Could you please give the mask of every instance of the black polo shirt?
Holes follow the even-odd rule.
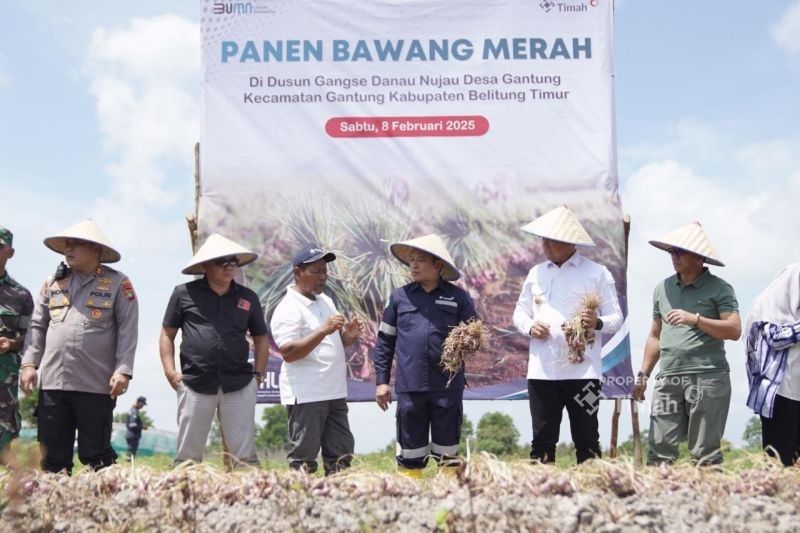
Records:
[[[180,350],[180,362],[185,384],[198,393],[215,394],[220,387],[226,393],[243,389],[253,378],[253,367],[248,361],[250,348],[246,336],[247,331],[254,337],[268,334],[262,308],[256,294],[247,288],[233,281],[228,292],[220,296],[212,290],[205,277],[188,283],[176,286],[168,304],[163,322],[164,327],[182,329],[182,342]]]

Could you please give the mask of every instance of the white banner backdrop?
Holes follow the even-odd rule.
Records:
[[[245,282],[260,293],[268,318],[291,280],[289,258],[302,242],[317,241],[336,250],[340,258],[333,265],[329,291],[345,314],[361,316],[370,326],[366,336],[348,355],[350,399],[371,399],[373,373],[368,359],[382,308],[391,289],[409,281],[404,268],[387,253],[389,242],[433,232],[443,235],[464,275],[463,284],[472,294],[495,336],[491,348],[468,364],[469,398],[523,397],[528,340],[512,331],[511,314],[527,269],[544,258],[537,240],[518,232],[521,225],[556,205],[567,204],[577,213],[600,246],[586,254],[612,270],[625,306],[624,240],[617,186],[613,108],[612,29],[613,6],[609,0],[564,1],[516,0],[474,1],[415,0],[354,2],[346,0],[218,2],[203,3],[202,25],[204,116],[201,144],[202,191],[199,206],[200,238],[215,230],[257,249],[262,259],[244,270]],[[612,397],[629,393],[630,360],[626,334],[607,342],[604,371],[616,379],[604,389]],[[275,399],[273,374],[261,397]],[[274,355],[269,368],[279,372],[280,360]]]

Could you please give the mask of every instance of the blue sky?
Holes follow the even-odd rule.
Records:
[[[0,24],[0,176],[4,199],[0,223],[15,231],[17,255],[8,265],[12,275],[35,292],[60,259],[40,243],[45,236],[86,217],[95,218],[124,253],[119,268],[131,276],[139,296],[142,314],[135,378],[129,396],[144,394],[150,399],[149,412],[159,428],[175,429],[175,397],[161,374],[156,342],[163,307],[173,286],[186,280],[178,273],[190,254],[184,217],[193,207],[192,148],[199,136],[200,104],[199,2],[72,2],[67,1],[7,2]],[[800,230],[797,204],[800,197],[800,38],[800,1],[745,2],[697,1],[654,2],[618,0],[615,18],[615,68],[620,186],[624,208],[632,217],[629,279],[630,318],[635,368],[640,364],[653,285],[671,272],[668,256],[647,245],[646,240],[692,220],[702,221],[728,267],[715,271],[734,285],[743,311],[785,264],[800,260],[794,247]],[[352,405],[350,414],[359,452],[382,447],[394,436],[393,415],[380,413],[374,404]],[[740,343],[728,343],[734,391],[726,438],[739,442],[747,417],[743,352]],[[475,422],[485,411],[500,410],[512,414],[524,441],[531,438],[527,402],[468,403],[467,413]],[[601,409],[603,446],[607,446],[610,404]],[[641,406],[642,427],[647,427],[647,403]],[[622,437],[629,431],[630,418],[622,417]],[[120,410],[132,398],[121,399]],[[565,424],[562,439],[569,435]]]

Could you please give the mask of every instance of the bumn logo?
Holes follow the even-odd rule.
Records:
[[[215,15],[228,14],[253,14],[253,7],[252,2],[214,2],[213,7],[213,12]]]

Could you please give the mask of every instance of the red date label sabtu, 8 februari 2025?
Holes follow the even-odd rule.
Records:
[[[485,134],[489,128],[488,120],[482,116],[409,116],[407,117],[335,117],[328,120],[325,125],[325,130],[329,136],[339,138],[390,137],[439,137],[462,136],[480,136]]]

